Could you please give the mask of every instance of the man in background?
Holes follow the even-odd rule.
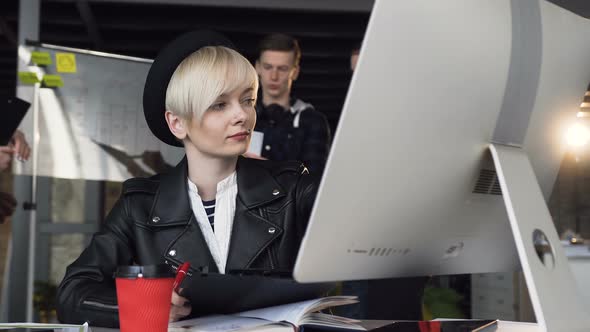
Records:
[[[331,136],[327,120],[323,114],[315,110],[312,105],[294,97],[291,93],[293,82],[297,80],[300,70],[301,51],[297,40],[290,36],[283,34],[272,34],[265,37],[259,44],[259,53],[255,66],[260,79],[261,95],[256,106],[257,120],[255,131],[262,134],[262,148],[260,152],[261,157],[272,160],[297,160],[303,162],[310,172],[321,174],[324,168],[328,154]]]
[[[30,149],[24,135],[21,131],[17,130],[14,134],[9,144],[5,146],[0,146],[0,172],[1,172],[9,168],[14,157],[20,161],[24,161],[28,160],[30,153]],[[6,218],[10,216],[14,213],[17,203],[12,194],[4,192],[0,192],[0,223],[4,222]]]

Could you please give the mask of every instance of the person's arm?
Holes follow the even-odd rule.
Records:
[[[14,212],[17,204],[17,202],[13,196],[11,194],[3,192],[0,192],[0,223],[3,223],[7,217],[11,216]]]
[[[308,167],[311,173],[321,175],[328,157],[331,137],[329,126],[326,118],[323,114],[316,111],[305,111],[301,113],[303,130],[305,130],[305,138],[303,143],[301,155],[299,159]]]
[[[118,319],[118,311],[115,284],[113,275],[118,265],[132,265],[134,255],[131,246],[132,231],[127,217],[126,204],[126,199],[123,195],[115,205],[109,214],[103,225],[102,230],[94,235],[89,245],[82,253],[78,259],[68,266],[66,274],[57,291],[57,309],[58,319],[64,323],[81,324],[88,321],[90,325],[96,326],[117,328],[119,324]]]
[[[9,146],[0,146],[0,171],[3,171],[9,167],[13,157],[14,152],[14,148],[12,146],[8,145]]]

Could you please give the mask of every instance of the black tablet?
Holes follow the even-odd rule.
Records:
[[[16,97],[5,97],[0,100],[1,105],[0,114],[0,146],[8,145],[13,135],[30,107],[30,103]]]

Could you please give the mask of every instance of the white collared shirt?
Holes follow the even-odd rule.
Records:
[[[231,175],[219,182],[217,185],[215,212],[214,223],[215,221],[215,233],[213,230],[210,223],[204,208],[196,185],[187,178],[188,186],[188,192],[192,210],[211,253],[220,273],[224,274],[227,260],[234,217],[235,213],[235,205],[237,193],[237,175],[235,170]]]

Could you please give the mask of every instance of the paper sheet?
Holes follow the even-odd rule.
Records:
[[[84,323],[83,325],[63,324],[57,324],[35,323],[0,323],[0,330],[14,329],[17,328],[40,329],[53,329],[57,332],[88,332],[88,324]]]
[[[212,316],[209,316],[169,323],[169,328],[185,328],[191,331],[210,332],[227,332],[245,329],[251,329],[272,323],[268,321],[259,319],[227,315],[216,315]]]

